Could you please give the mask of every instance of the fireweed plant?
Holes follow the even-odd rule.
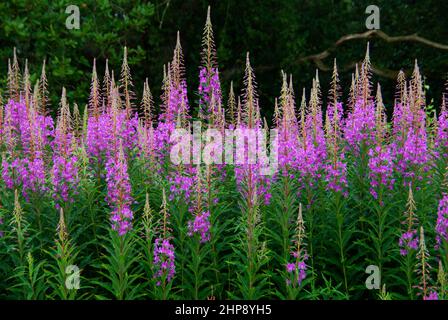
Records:
[[[89,103],[83,109],[68,100],[63,88],[60,103],[49,100],[45,60],[36,83],[31,83],[28,62],[20,63],[15,50],[8,64],[8,83],[0,104],[0,297],[4,299],[403,299],[443,299],[447,298],[448,236],[448,85],[439,112],[425,101],[425,87],[417,62],[409,79],[400,71],[393,107],[383,104],[380,84],[372,84],[369,47],[362,63],[357,66],[345,99],[335,61],[327,104],[323,105],[321,85],[317,72],[309,91],[303,89],[298,100],[292,77],[281,71],[282,83],[270,127],[261,115],[255,73],[247,53],[245,72],[240,95],[232,81],[227,95],[222,89],[209,9],[203,34],[199,84],[193,99],[188,95],[181,39],[178,33],[172,59],[163,67],[162,96],[154,97],[146,78],[140,102],[135,95],[127,51],[124,47],[122,67],[116,75],[106,59],[104,77],[97,74],[97,61],[93,61]],[[200,120],[201,129],[215,128],[224,136],[226,129],[277,129],[277,170],[270,175],[261,174],[259,163],[176,163],[171,160],[172,146],[178,142],[171,136],[177,128],[191,134],[194,120]],[[376,265],[381,272],[380,291],[366,289],[366,269],[369,265]],[[258,147],[269,140],[251,136],[240,153],[247,161],[250,145]],[[50,110],[58,105],[57,117],[50,116]]]

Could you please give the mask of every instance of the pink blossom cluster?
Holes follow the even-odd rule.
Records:
[[[418,248],[419,240],[417,230],[409,230],[411,231],[404,232],[401,236],[399,240],[400,254],[404,256],[408,254],[411,250],[417,250]]]
[[[1,129],[2,139],[6,146],[6,150],[2,156],[2,177],[7,188],[12,189],[21,188],[23,196],[28,199],[30,193],[38,194],[42,195],[48,189],[45,178],[46,166],[44,162],[44,155],[45,149],[50,148],[50,141],[54,136],[53,121],[51,117],[45,117],[39,114],[30,107],[27,107],[23,101],[17,102],[10,100],[5,107],[4,114],[3,125]]]
[[[117,231],[121,236],[131,229],[132,225],[133,213],[130,207],[133,200],[131,196],[131,188],[126,159],[121,146],[119,150],[114,156],[110,156],[106,163],[106,172],[107,191],[108,191],[106,199],[109,204],[113,209],[111,215],[112,228]]]
[[[210,212],[208,211],[204,211],[195,215],[193,220],[188,222],[188,231],[189,229],[188,236],[192,236],[197,233],[200,237],[201,241],[199,242],[204,243],[210,240],[210,222],[209,220],[210,216]]]
[[[155,270],[154,277],[157,280],[156,285],[161,286],[162,282],[170,282],[173,278],[176,272],[175,269],[175,257],[174,246],[170,243],[169,239],[156,238],[154,245],[154,254],[153,252],[154,259],[153,261]]]
[[[296,284],[300,286],[302,282],[306,277],[306,273],[307,267],[306,262],[308,258],[308,256],[306,253],[302,255],[301,256],[300,258],[297,252],[293,252],[292,257],[295,261],[292,263],[287,263],[286,266],[286,270],[289,275],[290,273],[290,277],[286,279],[287,285],[294,285]]]
[[[436,229],[436,240],[438,245],[440,246],[443,241],[448,241],[448,194],[445,193],[439,203],[437,217],[436,226],[435,231]]]
[[[394,170],[392,152],[389,146],[377,145],[367,151],[369,158],[368,162],[370,181],[370,192],[375,199],[377,199],[379,190],[384,187],[385,189],[392,190],[395,181],[393,175]]]
[[[374,142],[375,136],[375,107],[374,103],[370,102],[364,103],[363,99],[358,99],[355,104],[352,112],[348,116],[345,122],[344,131],[344,137],[349,147],[356,152],[360,152],[360,145],[370,145]]]
[[[199,104],[200,112],[205,115],[215,114],[218,110],[218,106],[221,105],[221,87],[219,77],[219,73],[217,68],[211,68],[209,73],[208,67],[201,67],[199,73],[199,86],[198,90],[199,96]]]

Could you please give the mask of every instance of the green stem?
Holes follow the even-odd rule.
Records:
[[[315,288],[315,280],[314,276],[315,272],[314,263],[314,247],[313,243],[314,239],[313,240],[314,222],[314,207],[312,204],[312,195],[310,187],[307,187],[307,200],[309,208],[308,210],[309,212],[309,233],[308,231],[309,241],[310,254],[311,262],[311,271],[312,275],[311,280],[311,285],[313,292]]]
[[[199,300],[199,294],[200,280],[199,276],[200,260],[200,242],[199,238],[195,235],[195,247],[194,252],[195,256],[193,257],[194,275],[194,281],[195,279],[194,288],[194,298],[195,300]]]
[[[406,264],[406,271],[407,283],[407,287],[408,295],[411,300],[413,300],[412,280],[413,270],[414,266],[413,257],[408,253],[406,256],[405,260]]]
[[[347,296],[349,295],[348,288],[348,284],[346,267],[345,262],[346,262],[344,253],[343,234],[344,215],[341,209],[340,199],[341,195],[342,194],[338,193],[336,195],[336,215],[338,234],[338,243],[340,254],[340,260],[343,273],[344,281],[344,285]]]

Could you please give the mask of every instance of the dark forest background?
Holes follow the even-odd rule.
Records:
[[[370,42],[371,61],[375,69],[374,80],[381,83],[385,102],[389,108],[393,100],[396,74],[401,68],[410,76],[416,59],[425,78],[427,102],[438,106],[448,70],[448,1],[432,0],[388,0],[384,1],[342,0],[168,0],[140,1],[125,0],[113,1],[9,0],[0,2],[0,90],[5,97],[7,70],[7,62],[16,46],[21,68],[26,57],[29,61],[32,83],[39,77],[43,59],[47,59],[47,69],[53,108],[57,107],[62,86],[67,88],[70,103],[76,102],[82,106],[88,101],[92,62],[96,57],[99,75],[103,75],[105,59],[109,59],[110,67],[119,75],[124,45],[129,49],[129,60],[137,96],[140,97],[144,79],[148,77],[152,92],[157,98],[160,93],[163,65],[171,60],[178,29],[185,57],[187,81],[189,86],[190,101],[194,101],[198,80],[201,39],[208,4],[212,9],[211,13],[225,102],[231,79],[240,93],[246,52],[249,51],[259,86],[260,103],[263,113],[269,118],[272,113],[275,97],[279,95],[281,81],[280,70],[293,74],[296,96],[300,96],[303,87],[309,89],[318,64],[310,56],[330,48],[330,55],[319,62],[322,91],[327,93],[331,72],[325,69],[332,66],[333,59],[337,57],[345,98],[348,93],[351,74],[356,63],[363,59],[367,41]],[[381,9],[381,31],[392,37],[416,34],[435,43],[424,44],[411,38],[389,42],[375,35],[333,45],[343,36],[365,32],[366,7],[372,3]],[[66,7],[72,4],[80,7],[81,27],[78,31],[65,28]]]

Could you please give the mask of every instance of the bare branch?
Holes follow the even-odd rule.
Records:
[[[376,38],[381,39],[388,43],[401,42],[417,42],[436,49],[444,50],[448,50],[448,45],[447,45],[429,40],[416,34],[397,36],[391,36],[380,30],[370,30],[363,33],[349,34],[343,36],[339,39],[329,48],[319,53],[303,57],[298,59],[299,63],[310,61],[314,62],[319,69],[323,71],[329,71],[332,69],[321,60],[323,60],[328,57],[342,44],[354,40]],[[372,66],[372,72],[380,76],[388,78],[396,78],[399,71],[390,70]],[[354,68],[357,63],[351,63],[341,70]]]

